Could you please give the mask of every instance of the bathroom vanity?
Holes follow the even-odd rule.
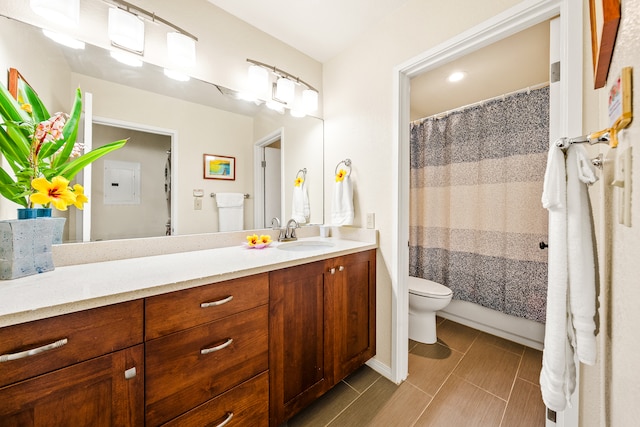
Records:
[[[276,242],[268,249],[254,250],[236,246],[65,266],[44,274],[0,283],[0,419],[12,425],[102,425],[133,426],[178,425],[182,426],[227,425],[278,426],[375,355],[375,261],[376,236],[366,242],[339,238],[321,239],[333,245],[301,250],[281,250]]]

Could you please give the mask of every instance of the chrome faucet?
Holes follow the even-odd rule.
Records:
[[[299,224],[296,220],[292,218],[287,223],[285,230],[285,235],[283,241],[292,241],[297,240],[297,237],[295,233],[295,229],[299,228]]]
[[[285,239],[286,235],[285,229],[281,228],[281,223],[279,218],[278,217],[274,217],[271,223],[273,231],[274,230],[278,230],[279,232],[278,241],[282,241]]]

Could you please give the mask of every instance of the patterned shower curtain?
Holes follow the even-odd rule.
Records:
[[[471,302],[512,315],[544,323],[546,307],[547,275],[547,250],[540,250],[540,241],[547,242],[548,215],[541,205],[542,186],[549,143],[549,88],[545,87],[490,100],[478,105],[454,112],[444,117],[431,117],[411,123],[410,230],[410,276],[425,278],[444,284],[453,290],[454,298]]]

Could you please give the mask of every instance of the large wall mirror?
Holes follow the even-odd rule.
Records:
[[[69,110],[75,88],[82,88],[89,125],[85,126],[84,141],[94,147],[121,138],[130,138],[125,147],[92,164],[90,174],[85,172],[84,181],[90,188],[90,207],[83,212],[72,209],[68,212],[65,241],[73,242],[216,232],[220,230],[216,193],[240,193],[248,195],[243,204],[243,229],[270,227],[273,215],[284,221],[291,217],[295,178],[304,170],[309,198],[309,224],[323,224],[323,120],[313,117],[296,118],[270,110],[264,106],[238,99],[233,91],[215,84],[192,78],[186,83],[168,79],[161,68],[147,63],[135,68],[114,61],[107,50],[87,44],[83,50],[73,50],[47,39],[39,28],[5,17],[0,17],[0,64],[4,69],[15,68],[26,78],[52,112]],[[203,158],[205,154],[233,157],[235,164],[234,180],[205,179]]]

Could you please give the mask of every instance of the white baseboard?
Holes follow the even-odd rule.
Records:
[[[456,300],[452,300],[445,310],[439,311],[437,315],[444,318],[523,345],[539,350],[543,349],[545,325],[537,322],[505,314],[479,305],[464,301]]]
[[[370,367],[375,371],[384,377],[393,382],[392,370],[391,370],[390,366],[384,364],[378,360],[373,358],[366,362],[366,365]]]

